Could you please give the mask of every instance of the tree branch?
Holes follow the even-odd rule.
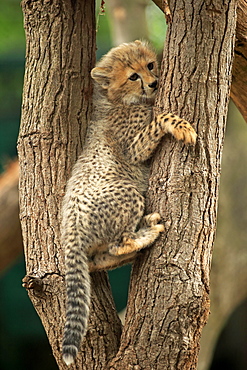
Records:
[[[237,10],[237,26],[236,33],[235,56],[233,66],[233,73],[231,91],[231,97],[233,101],[241,113],[247,123],[247,88],[246,90],[247,82],[247,75],[246,71],[247,67],[247,0],[239,0]]]

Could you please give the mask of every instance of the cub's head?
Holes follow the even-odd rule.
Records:
[[[107,97],[107,99],[113,103],[122,103],[126,104],[137,103],[148,103],[153,101],[157,90],[158,82],[158,71],[157,58],[154,52],[146,42],[137,41],[129,43],[125,43],[112,49],[100,60],[95,68],[91,72],[92,77],[105,93]]]

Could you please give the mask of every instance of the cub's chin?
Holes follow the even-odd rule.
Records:
[[[144,95],[138,95],[140,96],[135,95],[129,96],[124,97],[123,102],[123,103],[128,105],[133,104],[138,104],[153,105],[154,103],[156,94],[151,94],[153,95],[149,96],[142,94]]]
[[[150,96],[142,95],[142,96],[139,102],[142,104],[150,105],[154,105],[156,94],[154,94]]]
[[[151,105],[154,105],[156,95],[155,95],[151,97],[146,97],[145,102],[144,100],[145,104]]]

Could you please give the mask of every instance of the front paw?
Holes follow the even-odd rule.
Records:
[[[190,124],[190,123],[183,119],[182,119],[178,116],[168,113],[170,114],[162,114],[158,116],[158,120],[160,120],[164,133],[168,133],[172,134],[179,142],[181,140],[185,142],[185,144],[195,144],[196,142],[197,135],[194,129]]]
[[[171,126],[171,133],[178,141],[182,140],[186,144],[194,144],[196,143],[197,135],[193,127],[188,122],[184,120],[180,120],[179,122],[172,123]]]

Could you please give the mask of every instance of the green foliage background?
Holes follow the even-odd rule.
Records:
[[[19,55],[23,56],[23,52],[25,48],[25,39],[24,32],[22,24],[23,23],[23,19],[19,0],[1,0],[0,5],[0,52],[1,58],[4,56],[10,57],[8,56],[12,54],[15,56]]]
[[[24,34],[21,8],[19,0],[1,0],[0,5],[0,171],[3,170],[3,165],[8,159],[8,158],[16,155],[16,150],[15,145],[18,132],[18,125],[20,114],[20,108],[22,85],[24,69],[25,38]]]

